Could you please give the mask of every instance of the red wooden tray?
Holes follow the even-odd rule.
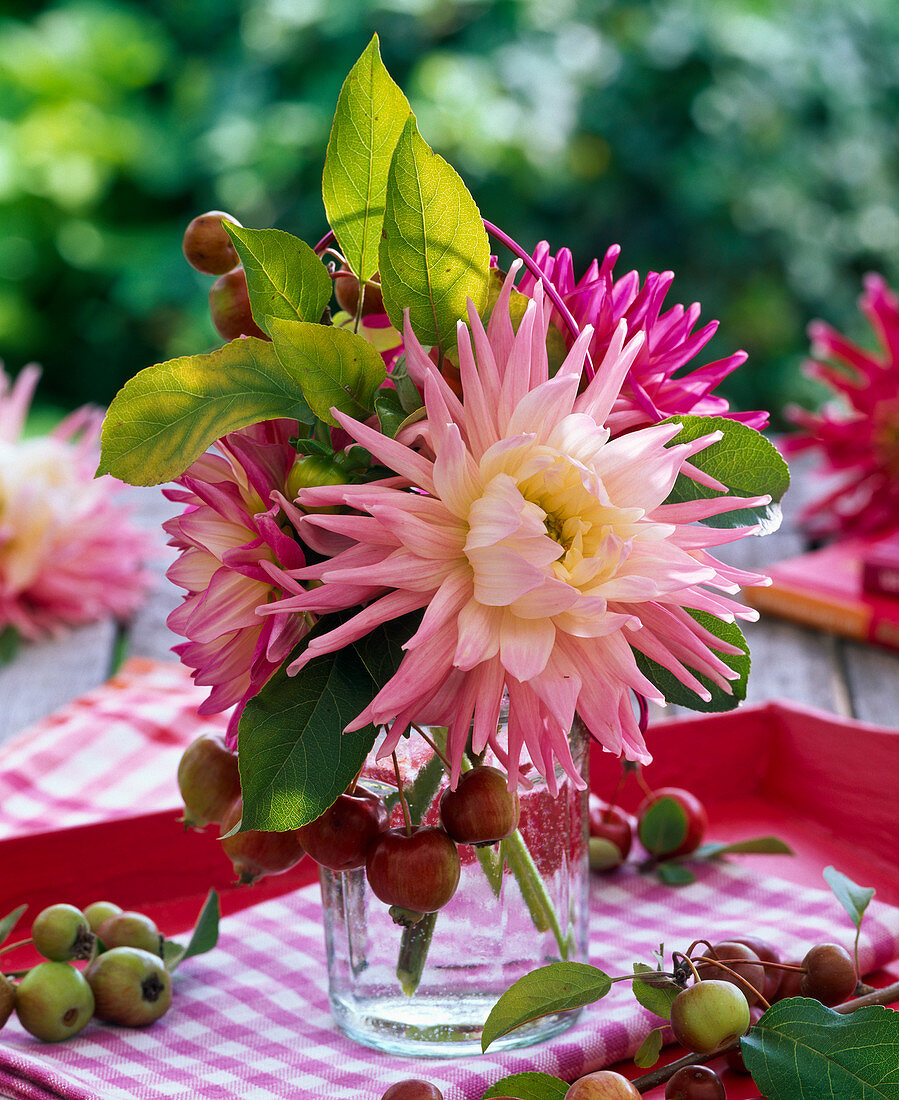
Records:
[[[794,847],[796,857],[750,855],[751,867],[822,889],[821,870],[830,863],[861,884],[876,887],[880,900],[899,906],[899,877],[895,790],[899,774],[899,731],[842,719],[826,713],[790,705],[769,703],[724,714],[675,719],[650,728],[647,738],[654,760],[644,773],[652,786],[685,785],[703,800],[709,813],[709,839],[727,841],[774,833]],[[30,921],[44,906],[63,899],[81,907],[104,897],[152,916],[167,935],[176,935],[191,927],[210,888],[218,890],[225,914],[314,882],[317,868],[306,859],[292,871],[248,887],[235,887],[230,864],[221,853],[215,826],[202,833],[185,831],[179,820],[180,807],[106,822],[0,840],[0,917],[25,901],[30,907],[18,930],[25,936]],[[597,751],[591,758],[591,787],[607,797],[617,784],[621,766],[615,758]],[[750,1083],[733,1077],[728,1083],[729,1100],[756,1095]],[[625,785],[620,802],[633,810],[643,796],[633,779]],[[5,956],[6,967],[32,965],[28,949]],[[663,1089],[646,1095],[653,1100],[664,1095]]]

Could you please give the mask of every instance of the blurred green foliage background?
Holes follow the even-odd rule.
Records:
[[[67,407],[87,400],[106,403],[125,379],[147,364],[217,344],[205,303],[210,280],[189,269],[179,252],[182,230],[194,213],[223,208],[251,227],[278,226],[314,242],[325,229],[319,184],[331,117],[343,77],[376,30],[386,65],[410,98],[424,137],[460,171],[484,213],[530,248],[543,238],[573,248],[578,273],[613,241],[623,245],[616,272],[673,269],[677,275],[667,303],[701,301],[704,321],[718,316],[723,325],[702,361],[744,347],[751,357],[724,390],[737,407],[781,409],[787,400],[816,398],[800,374],[807,320],[816,315],[863,336],[855,305],[863,272],[876,268],[895,284],[899,270],[899,7],[894,0],[507,0],[72,0],[48,5],[4,0],[0,22],[0,354],[12,372],[31,359],[44,364],[43,399]]]

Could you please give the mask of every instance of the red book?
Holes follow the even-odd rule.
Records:
[[[744,590],[746,601],[759,610],[826,631],[859,640],[869,641],[894,649],[899,649],[899,590],[889,596],[882,591],[865,591],[865,564],[882,540],[859,538],[846,540],[777,563],[766,570],[772,581],[769,587],[749,587]]]
[[[884,595],[899,598],[899,530],[873,544],[863,556],[862,586],[865,592]]]

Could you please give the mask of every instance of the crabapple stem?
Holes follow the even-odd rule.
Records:
[[[30,945],[33,941],[30,937],[22,940],[0,947],[0,954],[13,950],[19,947]]]
[[[549,281],[543,272],[529,254],[511,237],[487,220],[482,218],[485,229],[521,260],[535,279],[543,284],[545,292],[562,317],[574,340],[580,335],[580,329],[557,290]],[[595,368],[588,351],[585,358],[585,371],[588,381],[595,375]]]
[[[695,981],[700,982],[701,978],[689,955],[684,955],[679,952],[672,952],[672,961],[676,967],[678,959],[682,960],[683,963],[687,965],[692,972]]]
[[[518,828],[512,834],[501,842],[501,850],[518,884],[534,924],[538,931],[552,930],[562,960],[568,960],[568,940],[562,933],[559,919],[540,873]]]
[[[727,965],[728,962],[737,962],[744,961],[739,959],[723,960],[716,959],[706,956],[700,956],[697,961],[706,964],[711,964],[723,970],[728,974],[743,988],[744,993],[747,989],[751,994],[755,996],[765,1009],[771,1008],[770,1004],[763,996],[749,981],[736,972]]]
[[[451,765],[447,758],[432,738],[425,732],[424,728],[416,724],[412,724],[414,729],[431,748],[435,755],[440,759],[448,773],[451,771]]]
[[[398,795],[403,815],[407,837],[412,835],[412,823],[408,804],[405,795],[395,750],[392,755],[394,770],[397,782]]]
[[[316,255],[321,256],[325,251],[336,239],[334,232],[329,230],[314,247],[313,250]]]

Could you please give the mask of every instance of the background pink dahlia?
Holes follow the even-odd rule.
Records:
[[[151,550],[150,538],[130,521],[121,483],[109,476],[93,477],[99,462],[101,411],[83,407],[69,415],[48,435],[23,438],[23,428],[41,371],[35,364],[24,368],[13,383],[0,368],[0,629],[11,628],[30,641],[71,626],[111,616],[125,618],[138,606],[149,582],[141,563]]]
[[[899,527],[899,299],[878,274],[867,274],[859,306],[876,336],[877,348],[870,351],[854,343],[821,320],[809,326],[812,357],[805,365],[806,372],[833,390],[833,398],[817,413],[795,408],[788,410],[789,417],[801,430],[785,442],[789,453],[815,452],[823,459],[823,472],[836,476],[837,486],[805,508],[800,518],[814,535],[869,534]]]

